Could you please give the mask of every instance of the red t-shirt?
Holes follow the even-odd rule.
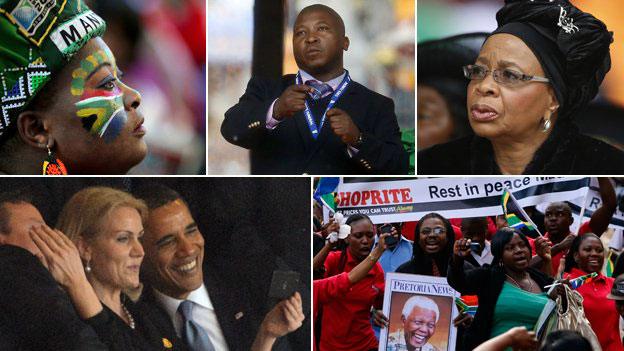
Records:
[[[313,281],[313,327],[315,323],[318,315],[320,305],[327,303],[334,299],[341,297],[350,290],[351,285],[348,277],[348,273],[343,273],[327,278]],[[314,346],[313,350],[317,350],[315,342],[317,338],[313,338]]]
[[[583,306],[585,314],[598,338],[603,350],[607,351],[620,351],[624,350],[619,334],[619,315],[616,309],[614,300],[606,299],[613,285],[614,278],[606,277],[599,273],[599,275],[591,280],[591,282],[584,284],[576,290],[583,296]],[[568,274],[564,274],[564,278],[568,278],[572,279],[584,275],[588,273],[574,267]]]
[[[370,322],[370,310],[372,305],[379,310],[382,306],[384,291],[384,273],[380,264],[376,263],[364,279],[353,285],[347,293],[323,304],[323,311],[321,337],[319,351],[355,351],[377,349],[378,343]],[[330,252],[325,262],[326,278],[339,273],[338,268],[341,251]],[[343,272],[349,272],[360,263],[352,257],[347,248],[347,260]]]
[[[561,258],[564,258],[567,251],[561,251],[554,255],[553,254],[551,261],[553,272],[556,275],[560,265]],[[579,235],[583,235],[587,233],[591,232],[591,228],[589,226],[589,221],[582,224],[579,230]],[[526,237],[529,241],[531,247],[532,255],[535,256],[536,254],[534,242],[534,239]],[[544,235],[545,238],[549,239],[549,234],[547,231]]]

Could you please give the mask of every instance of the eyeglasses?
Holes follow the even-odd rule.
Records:
[[[440,227],[435,227],[437,228],[421,228],[420,233],[421,234],[425,235],[429,235],[433,233],[435,235],[440,235],[444,233],[446,233],[446,231],[444,228]]]
[[[492,72],[494,81],[505,86],[516,86],[531,81],[548,83],[550,79],[543,77],[527,75],[510,69],[504,69],[490,70],[485,67],[477,65],[467,65],[463,67],[464,76],[471,80],[484,80],[488,73]]]

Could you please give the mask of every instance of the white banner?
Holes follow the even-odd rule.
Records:
[[[564,201],[572,201],[578,198],[584,198],[588,191],[590,178],[572,177],[508,177],[486,178],[448,178],[417,178],[404,180],[360,181],[356,178],[342,178],[336,191],[338,196],[337,211],[347,216],[358,213],[369,215],[374,223],[382,223],[416,221],[427,213],[436,212],[448,218],[459,218],[498,215],[502,214],[501,195],[505,188],[510,189],[522,207],[537,205],[545,202]]]

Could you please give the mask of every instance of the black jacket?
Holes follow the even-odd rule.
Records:
[[[239,286],[229,285],[231,281],[220,276],[210,274],[204,269],[204,280],[219,323],[228,346],[231,351],[244,350],[249,350],[257,332],[257,328],[264,315],[258,303],[251,296],[248,289],[241,287],[247,283],[232,277],[232,281],[238,280]],[[169,316],[156,299],[151,287],[146,285],[137,305],[147,310],[156,317],[152,319],[162,330],[173,329],[173,324]]]
[[[128,325],[111,310],[107,306],[103,305],[103,309],[100,313],[85,321],[94,328],[99,337],[108,347],[112,351],[148,351],[167,350],[184,351],[186,348],[182,341],[177,338],[175,331],[172,325],[166,325],[159,323],[158,316],[154,316],[153,311],[140,305],[136,305],[123,295],[122,301],[135,321],[135,330],[131,329]]]
[[[295,75],[286,75],[280,80],[269,80],[252,77],[248,84],[246,91],[237,104],[227,111],[221,129],[222,136],[231,143],[251,150],[251,174],[258,174],[407,174],[409,166],[407,153],[401,143],[399,129],[392,100],[370,90],[353,80],[334,106],[347,112],[363,134],[363,140],[358,153],[351,158],[348,154],[346,145],[332,131],[328,121],[325,122],[316,141],[312,137],[302,111],[298,112],[291,118],[283,119],[273,131],[266,128],[266,115],[272,103],[289,86],[295,84]]]
[[[78,316],[69,297],[35,256],[22,248],[4,244],[0,249],[0,350],[24,351],[29,350],[76,350],[103,351],[109,349],[99,340],[95,331]]]
[[[624,174],[624,152],[606,143],[588,136],[580,134],[574,125],[568,123],[564,125],[556,126],[549,138],[542,144],[535,154],[532,160],[525,169],[523,174],[566,174],[570,175],[591,174]],[[467,174],[482,175],[500,174],[501,172],[495,161],[492,146],[489,140],[476,136],[468,136],[448,143],[437,145],[418,152],[417,168],[418,174],[455,175],[463,175]]]
[[[506,279],[505,274],[501,267],[489,266],[474,268],[468,262],[457,267],[451,262],[449,264],[447,280],[452,287],[463,295],[478,295],[479,306],[474,319],[464,335],[464,340],[459,340],[458,345],[463,345],[463,350],[472,350],[490,338],[492,328],[494,309]],[[544,286],[552,283],[553,279],[534,269],[530,268],[527,271],[544,292]]]

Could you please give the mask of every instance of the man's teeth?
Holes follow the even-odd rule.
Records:
[[[185,273],[190,271],[194,269],[195,268],[197,263],[195,259],[194,261],[191,262],[182,266],[177,267],[176,270],[180,271]]]

